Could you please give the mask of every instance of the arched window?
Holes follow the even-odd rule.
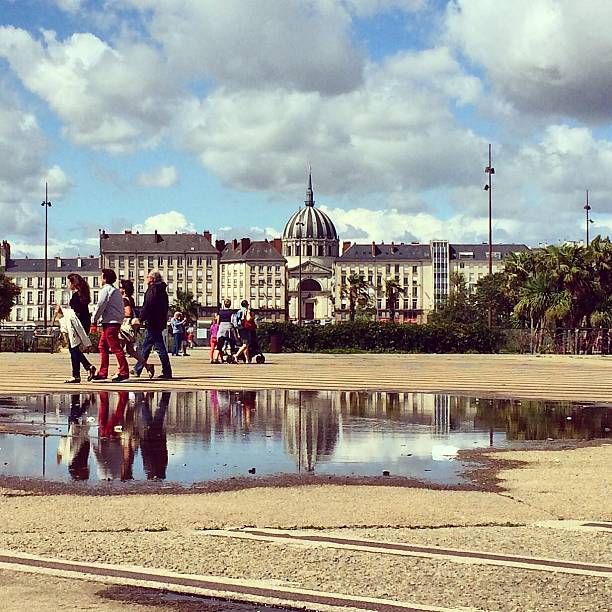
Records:
[[[313,254],[312,249],[312,245],[308,244],[307,247],[306,252],[307,256],[312,256]]]
[[[301,291],[321,291],[321,286],[319,282],[313,279],[304,279],[301,284]]]
[[[292,254],[292,250],[291,245],[287,245],[287,253],[285,253],[289,256],[293,255]]]
[[[320,246],[322,245],[318,246],[317,251],[318,256],[324,256],[324,246]]]

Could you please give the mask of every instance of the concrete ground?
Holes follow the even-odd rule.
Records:
[[[557,399],[612,402],[612,358],[575,356],[403,354],[384,355],[376,354],[331,355],[327,354],[288,354],[268,355],[264,365],[210,365],[206,349],[195,349],[189,357],[172,358],[175,380],[151,382],[145,378],[131,380],[120,384],[83,382],[78,387],[81,391],[95,389],[118,390],[173,389],[177,390],[267,388],[413,391],[475,394],[502,397]],[[36,392],[66,391],[64,380],[70,377],[70,361],[67,353],[52,354],[0,353],[0,393],[22,394]],[[98,364],[99,357],[94,353],[91,358],[94,365]],[[160,364],[154,355],[151,363]],[[115,366],[111,357],[111,374]]]
[[[160,494],[150,487],[147,494],[114,495],[92,494],[45,494],[44,488],[23,490],[7,484],[0,491],[0,549],[69,560],[164,569],[175,572],[262,581],[313,590],[383,598],[419,605],[505,611],[608,610],[612,595],[611,578],[428,558],[408,557],[295,543],[242,540],[213,534],[211,530],[249,526],[286,529],[429,546],[513,554],[612,566],[611,531],[568,526],[563,520],[612,522],[612,444],[600,444],[571,450],[493,452],[499,486],[497,490],[451,491],[393,486],[329,485],[265,487],[209,493]],[[611,361],[600,358],[573,358],[517,356],[379,355],[363,356],[277,355],[264,366],[209,366],[202,351],[174,361],[177,379],[166,389],[223,388],[259,387],[440,390],[525,397],[612,401]],[[21,610],[25,604],[43,610],[214,610],[206,604],[170,600],[75,579],[17,572],[1,567],[2,610]],[[0,355],[0,394],[66,389],[60,382],[68,375],[67,355]],[[128,387],[162,388],[162,383],[128,382]]]

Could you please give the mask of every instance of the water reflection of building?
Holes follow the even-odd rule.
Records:
[[[312,391],[287,391],[285,415],[283,426],[283,439],[286,452],[297,461],[298,470],[312,472],[318,462],[327,460],[332,454],[340,433],[341,425],[341,416],[334,408],[331,393]]]

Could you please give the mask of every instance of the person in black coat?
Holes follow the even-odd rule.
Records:
[[[89,309],[89,305],[91,301],[89,284],[80,274],[72,273],[67,276],[69,287],[73,292],[69,304],[79,320],[87,334],[89,334],[91,325],[91,315]],[[69,347],[72,366],[72,379],[65,382],[70,383],[80,383],[80,366],[82,365],[88,375],[87,377],[89,381],[96,375],[96,369],[89,361],[78,346],[74,347]]]
[[[148,288],[144,297],[143,305],[140,311],[140,321],[146,325],[146,333],[142,348],[143,359],[147,360],[154,346],[161,360],[162,372],[158,379],[167,380],[172,379],[172,369],[162,333],[167,324],[169,304],[166,284],[163,280],[159,271],[154,270],[149,273],[147,277]],[[141,374],[143,367],[142,363],[137,363],[134,369],[137,376]]]

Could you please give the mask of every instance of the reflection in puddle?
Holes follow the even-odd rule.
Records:
[[[585,439],[610,436],[611,407],[555,402],[495,400],[440,394],[410,393],[264,390],[244,391],[151,392],[147,393],[107,392],[0,398],[0,432],[0,458],[0,475],[44,477],[53,480],[167,480],[184,484],[238,476],[307,473],[322,475],[380,476],[384,472],[448,484],[462,482],[463,465],[457,458],[459,450],[490,446],[499,447],[512,440]]]

